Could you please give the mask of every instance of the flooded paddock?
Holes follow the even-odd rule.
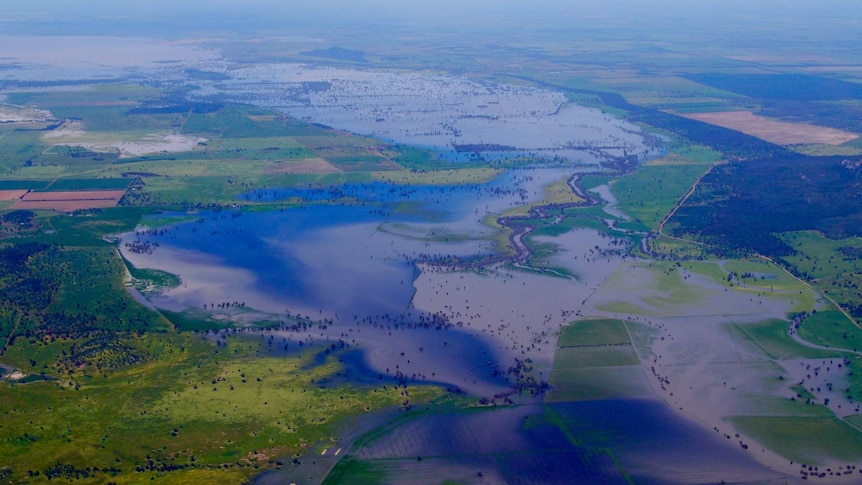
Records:
[[[183,284],[151,299],[160,308],[222,313],[223,306],[247,308],[255,317],[283,324],[260,332],[273,352],[290,352],[316,345],[338,352],[345,370],[337,383],[359,385],[432,384],[494,404],[514,407],[465,411],[426,410],[419,418],[378,427],[378,439],[354,450],[339,466],[373,470],[371,483],[439,483],[442,474],[464,483],[566,483],[575,476],[580,483],[709,483],[720,481],[767,481],[787,476],[786,460],[739,439],[727,441],[737,430],[725,418],[744,412],[770,411],[773,400],[786,399],[783,388],[771,380],[783,367],[753,351],[728,329],[784,317],[795,308],[796,288],[776,295],[749,288],[729,291],[717,275],[724,267],[702,274],[635,260],[620,250],[629,242],[593,229],[574,229],[554,237],[526,235],[534,243],[554,247],[537,268],[498,256],[494,230],[486,224],[509,209],[541,201],[547,185],[570,177],[577,166],[650,151],[639,132],[594,110],[580,111],[552,92],[484,83],[443,75],[362,71],[292,65],[276,65],[234,70],[229,79],[202,85],[198,96],[217,93],[351,131],[434,148],[457,158],[465,147],[481,155],[528,153],[553,161],[556,168],[513,169],[484,184],[410,186],[384,182],[262,190],[245,194],[241,201],[295,201],[302,205],[270,212],[226,211],[194,214],[198,221],[122,235],[122,252],[133,264],[178,273]],[[560,327],[588,316],[634,321],[650,330],[632,337],[632,371],[612,386],[641,378],[633,398],[544,403],[542,387],[525,383],[546,385],[554,366]],[[623,218],[610,185],[595,190],[605,204],[603,219]],[[240,312],[227,316],[242,327],[251,317]],[[755,390],[752,394],[735,393],[735,387]]]
[[[610,157],[633,155],[646,158],[657,149],[648,145],[640,128],[599,110],[571,103],[563,93],[531,87],[508,85],[438,73],[400,71],[362,70],[301,64],[269,64],[231,69],[226,72],[229,79],[216,82],[203,82],[192,95],[204,99],[208,96],[221,95],[235,101],[276,109],[292,116],[356,133],[401,143],[436,148],[456,160],[472,153],[491,159],[517,156],[596,165]]]

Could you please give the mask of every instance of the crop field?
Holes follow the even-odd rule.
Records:
[[[325,182],[327,175],[349,172],[354,180],[367,178],[367,173],[407,173],[397,160],[421,159],[431,163],[435,157],[420,149],[388,147],[376,140],[298,121],[273,111],[246,106],[182,105],[159,99],[166,94],[158,90],[128,86],[102,86],[83,92],[10,93],[9,100],[45,109],[61,119],[73,118],[52,131],[40,132],[12,131],[4,135],[6,157],[0,156],[0,180],[0,190],[44,189],[40,179],[52,184],[48,190],[71,192],[61,197],[63,201],[39,199],[28,193],[16,208],[66,210],[112,207],[120,198],[110,194],[75,194],[71,191],[126,188],[134,177],[140,177],[145,185],[122,200],[124,205],[174,205],[232,203],[241,194],[260,187],[287,187],[298,183]],[[430,183],[439,175],[409,176],[417,183]],[[20,193],[5,193],[5,200],[15,202]],[[478,172],[466,178],[487,178]],[[440,166],[452,166],[451,162],[439,162]],[[149,108],[154,104],[167,107]]]
[[[796,416],[738,416],[731,419],[741,430],[763,445],[800,464],[822,465],[824,457],[830,457],[847,462],[858,462],[862,457],[862,443],[859,439],[859,431],[845,423],[832,417]]]
[[[29,192],[13,205],[12,209],[19,210],[42,209],[49,209],[68,212],[76,210],[114,207],[127,191],[123,190],[87,190],[85,191],[69,191]]]
[[[800,123],[789,123],[757,115],[749,111],[731,111],[725,112],[689,113],[683,115],[689,118],[732,129],[781,145],[800,145],[807,144],[840,145],[859,138],[858,134],[832,128]]]
[[[728,330],[733,334],[737,334],[740,339],[748,341],[771,359],[782,360],[801,358],[809,358],[813,359],[834,357],[838,354],[833,351],[805,346],[792,338],[788,332],[790,324],[783,320],[772,320],[774,321],[761,322],[753,324],[745,324],[731,323]]]
[[[395,173],[391,172],[378,172],[373,174],[373,178],[377,180],[404,185],[453,185],[486,183],[502,173],[500,169],[486,168],[468,168],[456,170],[452,169],[445,169],[419,172],[411,170],[407,170]]]
[[[650,333],[634,332],[637,351],[649,358],[651,374],[658,376],[661,390],[672,404],[702,419],[722,418],[737,427],[738,431],[789,460],[818,464],[843,463],[859,457],[858,432],[842,419],[857,414],[862,395],[858,391],[861,380],[855,373],[859,358],[840,349],[857,349],[862,331],[852,326],[840,312],[821,310],[791,322],[787,314],[812,311],[818,304],[812,291],[776,266],[754,260],[730,260],[721,262],[691,261],[675,263],[651,263],[643,268],[653,275],[649,284],[637,277],[633,268],[608,279],[595,298],[599,309],[648,322]],[[575,370],[558,370],[556,359],[552,384],[564,379],[582,379],[582,386],[561,396],[576,398],[592,392],[600,396],[614,396],[625,376],[586,374]],[[629,279],[634,283],[612,303],[605,304],[604,292],[622,290],[620,284]],[[803,445],[804,435],[823,436],[835,432],[837,441],[815,439]],[[711,286],[721,288],[728,301],[721,305],[718,291],[700,293]],[[648,287],[647,296],[633,299],[636,287]],[[706,337],[710,343],[708,347],[698,345]],[[715,421],[716,428],[722,429],[721,421]],[[548,396],[557,399],[556,389]]]
[[[26,194],[28,193],[28,190],[22,189],[18,189],[16,190],[0,190],[0,201],[12,201],[20,199]]]
[[[638,397],[647,397],[651,394],[645,382],[646,376],[642,370],[625,322],[611,319],[578,320],[562,328],[558,341],[550,381],[552,388],[547,397],[548,402],[557,402],[602,399],[616,399]]]

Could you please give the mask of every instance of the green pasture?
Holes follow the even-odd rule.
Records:
[[[133,180],[129,178],[100,178],[96,179],[82,178],[65,178],[53,181],[44,189],[36,191],[43,191],[47,192],[56,191],[75,191],[98,190],[126,190]]]
[[[649,240],[649,246],[651,251],[657,254],[676,260],[684,261],[693,260],[703,260],[713,255],[708,247],[671,237],[661,235]]]
[[[840,354],[833,351],[819,349],[806,346],[792,339],[788,333],[789,322],[782,320],[772,320],[754,324],[728,323],[728,330],[731,334],[747,341],[766,356],[772,359],[781,360],[800,358],[823,358],[836,357]]]
[[[698,164],[689,162],[677,165],[665,164],[653,164],[644,166],[632,173],[611,182],[611,189],[618,201],[621,209],[642,225],[645,230],[655,229],[664,218],[683,197],[692,186],[710,167],[706,164]]]
[[[822,464],[825,458],[857,463],[862,458],[862,441],[857,430],[845,423],[833,417],[787,416],[736,416],[730,419],[741,431],[765,447],[796,463],[816,465]]]
[[[650,394],[646,381],[625,322],[611,319],[591,319],[576,321],[563,327],[559,336],[550,379],[551,388],[546,399],[550,402],[557,402],[578,400],[611,399],[625,397],[644,397]]]
[[[427,171],[406,170],[397,172],[388,171],[372,173],[372,179],[404,185],[454,185],[487,183],[502,173],[499,169],[484,168],[446,169]]]
[[[174,483],[208,474],[207,466],[225,470],[218,478],[242,481],[290,455],[301,452],[308,443],[331,438],[334,424],[344,416],[403,403],[405,389],[358,388],[347,385],[319,386],[313,383],[341,371],[334,354],[320,365],[314,364],[316,348],[294,356],[267,357],[259,339],[232,338],[219,347],[193,336],[169,333],[127,337],[126,342],[142,359],[136,364],[114,369],[82,368],[58,375],[59,381],[27,384],[0,384],[0,401],[6,414],[0,433],[0,452],[18,480],[40,470],[40,482],[56,464],[110,468],[119,472],[93,472],[98,482],[135,483],[153,480]],[[26,359],[56,359],[77,342],[38,342],[22,342],[20,351],[13,346],[9,358],[21,353]],[[409,399],[420,403],[439,393],[435,388],[412,388]],[[146,469],[149,462],[170,468],[161,471]]]
[[[680,263],[681,267],[688,271],[709,277],[715,282],[729,288],[734,288],[738,290],[759,293],[770,298],[784,298],[794,300],[797,306],[809,308],[814,308],[814,295],[808,287],[776,265],[760,259],[727,259],[718,261],[688,261]]]
[[[602,284],[602,292],[608,294],[618,291],[629,292],[625,299],[602,302],[598,308],[609,312],[630,314],[669,315],[679,311],[690,312],[701,302],[708,303],[710,292],[720,288],[736,292],[746,292],[753,298],[783,301],[790,305],[793,312],[805,312],[815,308],[815,294],[803,284],[776,266],[757,260],[727,260],[723,261],[658,261],[625,263]],[[647,271],[636,281],[630,281],[632,271]],[[708,286],[691,279],[691,274],[704,277]],[[717,288],[709,288],[713,283]]]
[[[184,134],[199,135],[208,138],[250,138],[296,136],[312,136],[329,135],[333,133],[331,129],[299,121],[292,118],[276,116],[273,112],[265,109],[238,105],[232,105],[213,113],[193,113],[185,122],[182,128]]]
[[[844,273],[862,273],[862,238],[854,237],[838,240],[829,239],[817,231],[798,231],[780,234],[780,239],[794,249],[796,253],[782,258],[808,277],[814,279],[830,277]]]
[[[799,335],[806,340],[818,345],[839,349],[858,351],[862,348],[862,330],[847,319],[844,314],[835,310],[830,311],[821,311],[811,314],[802,321],[798,330]]]
[[[592,320],[579,320],[563,327],[562,328],[558,339],[557,348],[580,346],[626,344],[631,344],[631,342],[626,325],[623,321],[610,319],[596,319]]]
[[[610,367],[587,367],[583,368],[555,369],[552,374],[550,380],[551,389],[546,396],[546,402],[559,402],[593,400],[637,398],[652,398],[652,393],[646,381],[647,376],[639,365],[623,365]]]
[[[816,231],[798,231],[779,234],[779,238],[794,250],[793,254],[781,258],[793,272],[800,275],[818,289],[826,294],[851,311],[858,319],[862,305],[862,293],[859,289],[862,285],[862,238],[852,237],[838,240],[830,239]]]

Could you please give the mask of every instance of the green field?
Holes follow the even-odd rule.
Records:
[[[862,238],[854,237],[839,239],[831,239],[816,231],[797,231],[779,235],[780,239],[793,249],[795,253],[781,258],[794,273],[798,274],[819,290],[825,293],[857,317],[862,313],[862,292],[858,291],[862,283]]]
[[[261,356],[261,340],[236,338],[219,347],[193,336],[167,333],[125,338],[123,342],[140,357],[137,362],[116,367],[85,367],[56,375],[59,381],[24,384],[0,384],[0,401],[8,413],[1,432],[0,449],[14,477],[23,478],[38,472],[41,478],[70,466],[77,469],[97,467],[103,471],[90,471],[91,478],[129,484],[153,479],[171,483],[204,479],[212,468],[225,469],[219,480],[242,480],[302,450],[307,443],[331,438],[334,424],[343,416],[402,403],[402,391],[337,385],[325,388],[309,385],[312,380],[330,376],[340,368],[334,355],[320,365],[313,364],[315,348],[290,358]],[[57,358],[81,342],[69,341],[30,341],[23,341],[11,349],[3,360],[30,369],[26,359],[33,359],[37,365]],[[420,403],[438,394],[434,388],[416,388],[410,390],[412,401]],[[216,425],[220,433],[211,434]]]
[[[781,258],[795,267],[797,271],[816,281],[826,278],[847,273],[862,273],[862,238],[855,237],[838,240],[830,239],[815,231],[802,231],[781,234],[781,239],[793,248],[798,253]]]
[[[707,148],[682,146],[674,148],[670,154],[662,158],[651,161],[631,174],[611,181],[612,192],[618,200],[621,210],[630,215],[645,230],[655,230],[664,218],[682,198],[697,180],[701,176],[719,159],[720,154]]]
[[[557,345],[558,348],[586,346],[591,346],[625,344],[632,344],[625,323],[619,320],[599,319],[594,320],[580,320],[562,328],[560,334]]]
[[[638,357],[625,322],[611,319],[578,320],[562,328],[558,341],[550,381],[552,389],[547,396],[548,402],[558,402],[582,400],[613,399],[628,397],[642,397],[650,395]]]
[[[732,418],[732,422],[743,432],[762,445],[797,463],[816,465],[821,464],[826,457],[848,462],[855,462],[862,458],[862,443],[859,439],[859,432],[845,423],[832,417],[786,416],[739,416]]]
[[[813,343],[833,348],[857,351],[862,348],[862,329],[852,324],[840,311],[820,311],[809,316],[803,320],[799,327],[799,335]]]
[[[800,358],[828,358],[837,356],[834,351],[818,349],[805,346],[792,339],[788,334],[789,323],[783,319],[755,324],[729,324],[731,334],[737,334],[743,338],[748,340],[759,350],[769,357],[778,360]],[[813,341],[808,337],[806,340]]]
[[[82,179],[66,178],[53,181],[44,191],[74,191],[97,190],[126,190],[133,180],[126,178],[112,178],[90,179]]]

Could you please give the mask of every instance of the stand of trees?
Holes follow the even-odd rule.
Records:
[[[817,230],[834,240],[862,234],[862,166],[843,157],[812,157],[801,155],[790,156],[731,163],[717,166],[705,176],[695,192],[677,212],[672,221],[676,234],[700,237],[735,249],[752,250],[771,257],[778,257],[791,254],[792,249],[773,235],[781,232],[805,230]]]

